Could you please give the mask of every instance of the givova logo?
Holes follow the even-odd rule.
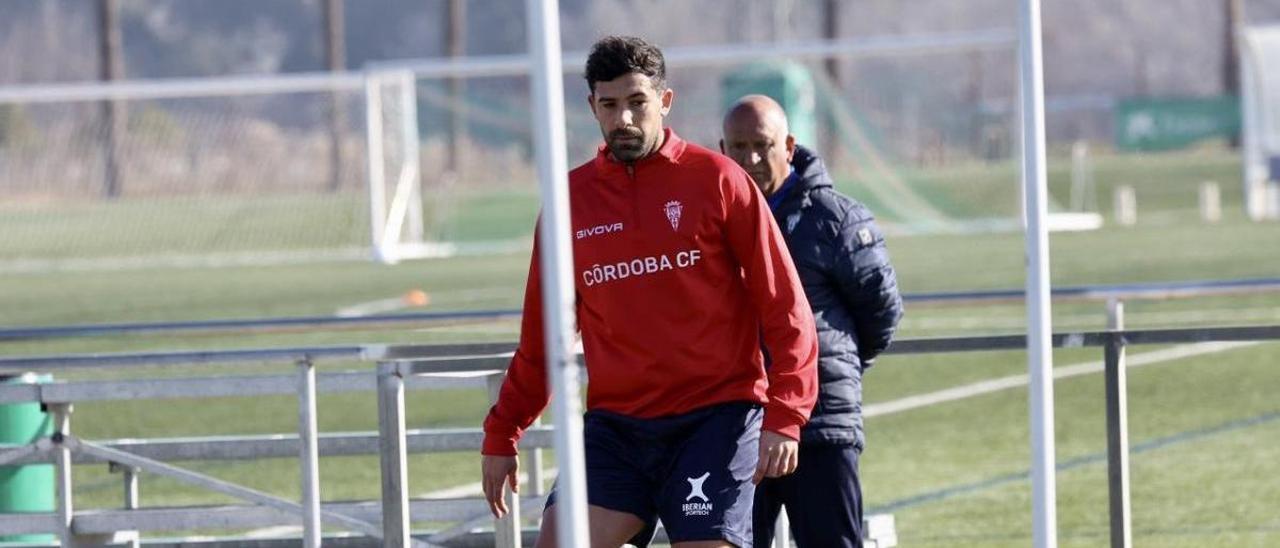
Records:
[[[686,497],[685,502],[682,506],[682,511],[686,517],[693,516],[708,516],[713,508],[713,506],[704,492],[704,484],[711,474],[707,472],[697,478],[691,477],[686,479],[690,484],[690,492]]]
[[[588,237],[623,231],[624,226],[622,222],[599,225],[592,227],[575,231],[575,239],[583,239]]]

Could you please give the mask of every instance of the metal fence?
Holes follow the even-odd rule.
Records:
[[[316,392],[374,391],[376,377],[371,373],[316,374],[315,363],[320,360],[367,360],[386,351],[377,345],[259,350],[30,357],[0,359],[1,372],[37,371],[48,372],[150,365],[186,367],[214,364],[255,363],[294,363],[297,375],[256,375],[95,381],[0,386],[0,403],[41,402],[53,417],[55,430],[52,436],[0,452],[0,466],[54,461],[57,471],[58,512],[43,514],[0,515],[0,534],[57,533],[62,546],[136,543],[136,532],[205,529],[234,529],[303,524],[306,546],[319,545],[321,525],[342,528],[372,539],[382,538],[381,510],[376,501],[321,504],[317,462],[320,456],[378,455],[387,444],[375,433],[318,435]],[[135,440],[110,443],[88,442],[70,433],[73,403],[91,401],[297,394],[298,400],[298,434],[167,440]],[[302,468],[302,502],[295,502],[169,464],[184,461],[235,460],[298,457]],[[417,377],[406,384],[412,389],[482,388],[500,382],[513,345],[509,344],[442,345],[415,349],[418,361],[453,355],[448,361],[474,377]],[[240,499],[251,504],[210,507],[138,508],[137,472],[150,473]],[[123,472],[125,498],[122,510],[74,511],[71,463],[105,463]],[[466,524],[426,537],[430,544],[464,545],[479,516],[488,516],[488,506],[476,499],[420,499],[402,508],[416,519]],[[416,453],[479,450],[482,434],[476,429],[439,429],[431,430],[401,430],[395,441],[402,451]],[[532,492],[522,504],[541,503],[541,448],[551,446],[548,428],[533,428],[522,444],[533,458],[530,469]]]
[[[67,338],[169,333],[236,333],[285,331],[305,329],[382,329],[400,326],[469,322],[484,322],[520,318],[520,309],[494,309],[490,310],[415,312],[346,317],[340,316],[308,316],[244,319],[199,320],[172,322],[100,324],[23,327],[0,327],[0,342],[46,340]],[[1054,288],[1051,293],[1054,301],[1069,300],[1106,301],[1116,300],[1161,299],[1252,294],[1280,291],[1280,278],[1251,278],[1234,280],[1215,280],[1072,286]],[[1025,298],[1025,289],[912,293],[902,295],[905,302],[935,305],[1007,302],[1018,302]]]
[[[495,392],[514,347],[513,343],[434,345],[380,345],[223,351],[49,356],[0,358],[0,373],[51,372],[147,365],[190,367],[212,364],[293,363],[297,374],[66,382],[53,384],[0,386],[0,403],[41,402],[54,417],[55,433],[27,445],[0,450],[0,465],[53,461],[56,467],[58,506],[55,513],[0,515],[0,535],[56,533],[64,546],[117,543],[138,544],[138,532],[202,529],[235,529],[302,524],[304,545],[319,545],[322,525],[352,531],[350,536],[324,538],[328,545],[480,545],[517,546],[529,532],[520,530],[518,517],[496,521],[494,534],[474,531],[492,520],[483,499],[410,499],[407,493],[407,453],[479,450],[483,433],[477,429],[406,430],[404,390],[479,387]],[[80,439],[71,432],[72,404],[86,401],[246,396],[295,393],[299,399],[297,435],[124,441],[104,444]],[[1112,546],[1129,546],[1125,350],[1128,346],[1224,341],[1280,341],[1280,325],[1124,331],[1117,308],[1108,331],[1054,334],[1052,342],[1056,348],[1103,347],[1105,356]],[[292,501],[176,466],[172,462],[274,458],[298,457],[302,467],[302,501]],[[383,500],[321,504],[317,462],[321,456],[376,454],[381,456]],[[316,392],[378,391],[379,433],[320,435],[317,430]],[[136,494],[139,471],[170,478],[240,499],[250,504],[191,507],[139,508]],[[117,510],[78,510],[72,507],[72,463],[105,462],[123,472],[124,508]],[[898,355],[1024,349],[1027,341],[1022,335],[901,340],[889,351]],[[535,508],[543,503],[540,449],[551,445],[548,427],[534,427],[521,443],[534,461],[528,468],[533,489],[510,508]],[[374,365],[368,373],[316,374],[317,360],[359,360]],[[457,523],[453,527],[427,534],[409,535],[413,521]],[[275,546],[277,541],[240,540],[206,542],[210,546],[252,545]]]

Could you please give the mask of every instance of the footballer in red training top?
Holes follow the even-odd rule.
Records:
[[[660,517],[675,546],[750,546],[754,482],[791,473],[796,465],[799,431],[806,421],[817,397],[817,346],[813,318],[785,244],[766,202],[747,174],[730,159],[684,140],[662,123],[673,102],[661,50],[637,38],[609,37],[595,43],[586,65],[591,107],[606,140],[595,158],[569,174],[577,313],[589,378],[584,433],[592,543],[619,546]],[[517,441],[548,403],[536,236],[519,342],[497,402],[484,422],[483,467],[485,493],[496,516],[504,513],[503,483],[515,485]],[[554,546],[554,491],[548,502],[539,546]],[[762,341],[773,361],[766,372],[760,350]]]

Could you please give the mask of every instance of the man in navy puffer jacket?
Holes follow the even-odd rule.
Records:
[[[861,547],[862,507],[857,458],[865,445],[861,413],[861,375],[888,346],[904,309],[882,234],[866,206],[836,191],[822,161],[812,151],[797,145],[788,131],[785,113],[773,99],[755,94],[738,100],[726,116],[721,150],[743,167],[762,190],[784,235],[815,318],[819,341],[820,395],[809,422],[802,430],[799,466],[792,476],[762,480],[757,488],[754,513],[754,542],[757,547],[769,546],[778,512],[785,505],[799,547]]]

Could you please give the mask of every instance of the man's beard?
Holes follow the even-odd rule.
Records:
[[[614,131],[606,136],[606,142],[611,153],[617,161],[627,163],[634,162],[650,154],[650,144],[641,130],[637,129],[623,129]]]

